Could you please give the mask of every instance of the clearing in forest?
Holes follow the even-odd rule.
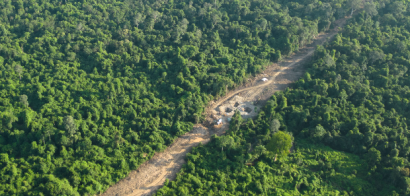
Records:
[[[317,45],[320,45],[338,33],[338,27],[343,27],[347,19],[346,17],[335,21],[336,27],[333,31],[319,34],[312,43],[300,49],[300,51],[278,63],[273,64],[267,68],[264,72],[251,79],[243,86],[230,92],[225,96],[214,102],[211,102],[206,111],[207,123],[194,125],[193,130],[180,137],[163,152],[157,154],[150,160],[140,166],[138,170],[132,171],[127,177],[108,189],[102,196],[124,196],[151,195],[164,184],[166,179],[175,179],[176,175],[185,162],[184,158],[191,148],[200,144],[204,144],[208,142],[212,134],[222,135],[229,125],[228,120],[234,113],[235,110],[239,110],[245,119],[255,116],[258,112],[258,108],[261,108],[266,100],[277,91],[283,90],[303,75],[304,72],[303,65],[313,54]],[[212,122],[216,119],[223,118],[223,125],[219,127],[213,127]],[[261,78],[267,78],[267,81],[262,81]]]

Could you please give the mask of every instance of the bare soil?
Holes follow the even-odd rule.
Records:
[[[258,111],[271,96],[277,91],[284,90],[292,83],[301,77],[304,73],[303,63],[307,61],[313,54],[317,45],[320,45],[338,33],[338,27],[343,27],[347,19],[346,17],[335,22],[337,26],[333,31],[319,34],[312,43],[300,49],[300,51],[283,60],[282,62],[270,65],[264,72],[248,80],[246,84],[230,92],[225,96],[214,102],[210,103],[206,110],[207,119],[205,123],[195,125],[193,130],[180,137],[163,152],[157,154],[150,160],[140,166],[138,170],[132,171],[127,177],[111,187],[104,193],[100,196],[140,196],[152,195],[157,190],[162,187],[166,179],[174,180],[185,161],[185,156],[195,146],[209,142],[211,135],[215,134],[220,135],[224,134],[229,126],[230,117],[234,114],[235,110],[239,110],[244,118],[250,118],[256,116]],[[222,118],[224,123],[220,126],[213,126],[213,121]],[[261,81],[261,78],[270,79],[265,82]]]

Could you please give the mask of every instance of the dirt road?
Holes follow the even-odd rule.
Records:
[[[151,195],[162,186],[166,179],[175,179],[176,175],[184,163],[184,158],[191,148],[202,143],[204,144],[208,142],[212,134],[222,135],[229,125],[226,123],[221,127],[216,129],[211,127],[206,127],[200,124],[195,125],[193,130],[179,138],[162,153],[158,153],[149,161],[140,166],[138,170],[130,172],[129,176],[108,189],[102,196],[134,196]],[[249,80],[247,84],[229,93],[215,102],[210,104],[206,111],[207,116],[214,115],[218,118],[224,118],[225,123],[233,112],[224,114],[225,110],[221,111],[221,108],[230,108],[234,107],[239,108],[241,104],[249,108],[251,105],[255,111],[275,92],[279,90],[283,90],[291,83],[301,77],[304,72],[303,63],[314,53],[316,46],[324,43],[327,39],[332,37],[338,33],[336,29],[330,32],[319,34],[313,42],[305,47],[295,54],[285,59],[280,63],[271,65],[261,74]],[[345,24],[347,17],[336,21],[337,26],[341,27]],[[253,111],[246,117],[252,117],[258,113]],[[270,79],[265,82],[260,81],[264,77]],[[253,103],[259,101],[259,105]]]

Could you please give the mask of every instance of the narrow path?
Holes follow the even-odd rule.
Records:
[[[111,187],[104,193],[100,196],[145,196],[152,195],[158,189],[162,187],[166,179],[174,179],[184,163],[184,158],[191,148],[200,144],[204,144],[208,142],[212,134],[222,135],[229,125],[225,123],[222,127],[215,129],[198,124],[196,124],[191,132],[187,133],[179,138],[162,153],[158,153],[150,160],[140,166],[138,170],[132,171],[127,177]],[[212,104],[207,109],[207,115],[211,114],[217,107],[226,101],[241,93],[245,93],[244,101],[255,101],[262,98],[267,99],[276,91],[285,89],[291,83],[298,79],[304,73],[303,68],[303,63],[314,53],[316,46],[324,43],[327,39],[332,37],[338,33],[336,27],[334,31],[319,34],[313,42],[296,53],[278,64],[274,64],[266,69],[259,77],[254,78],[249,87],[243,87],[229,93]],[[347,17],[334,22],[339,27],[343,27],[347,19]],[[266,77],[270,80],[266,82],[260,82],[260,77]]]

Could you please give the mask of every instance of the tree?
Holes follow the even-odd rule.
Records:
[[[12,129],[13,125],[12,125],[14,122],[18,121],[18,117],[14,115],[14,113],[13,109],[10,108],[6,119],[6,123],[8,128],[11,129]]]
[[[20,81],[21,79],[21,75],[23,71],[23,67],[19,65],[16,65],[14,68],[15,72],[19,75]]]
[[[406,7],[403,2],[399,1],[395,1],[395,2],[391,4],[389,8],[391,12],[392,13],[393,13],[397,16],[399,16],[404,12],[406,11]]]
[[[167,72],[163,72],[162,75],[163,80],[165,80],[167,75]]]
[[[200,8],[198,11],[198,14],[201,18],[202,21],[205,14],[206,14],[206,10],[204,8]]]
[[[155,23],[160,15],[160,12],[156,11],[153,11],[151,14],[151,26],[150,27],[152,31],[153,28]]]
[[[84,27],[82,23],[80,23],[82,22],[78,23],[76,30],[80,31],[81,32],[82,31]]]
[[[28,104],[28,99],[27,95],[24,94],[20,96],[20,102],[27,107],[28,107],[29,103]]]
[[[230,136],[221,136],[218,141],[219,142],[219,146],[221,146],[221,151],[223,151],[223,148],[227,146],[228,146],[228,147],[233,145],[234,143],[234,139]]]
[[[351,16],[352,16],[354,11],[359,8],[360,8],[361,4],[362,4],[362,0],[349,0],[348,3],[351,8]]]
[[[234,132],[239,131],[241,125],[243,121],[242,117],[239,111],[237,109],[231,119],[229,129]]]
[[[193,57],[198,53],[199,49],[195,46],[190,45],[186,45],[182,47],[182,50],[183,56],[187,58],[188,59],[192,58]]]
[[[75,122],[75,121],[72,116],[65,116],[64,118],[64,122],[65,128],[68,132],[71,138],[76,133],[77,129]]]
[[[193,115],[196,125],[197,124],[201,121],[200,120],[201,114],[195,113]]]
[[[180,40],[180,36],[185,34],[188,28],[189,21],[185,18],[183,18],[179,23],[175,29],[174,32],[175,42],[178,42]]]
[[[272,132],[272,134],[273,134],[278,131],[280,127],[280,123],[278,119],[273,119],[271,122],[270,128]]]
[[[137,13],[134,19],[134,23],[137,27],[138,29],[139,24],[143,22],[144,21],[146,16],[141,15],[143,14]]]
[[[49,123],[49,124],[46,125],[44,132],[47,136],[48,134],[49,140],[50,142],[51,140],[51,134],[53,130],[53,125]]]
[[[326,133],[326,131],[323,127],[323,126],[319,124],[312,130],[311,135],[311,137],[317,139],[321,140]]]
[[[289,153],[289,151],[292,146],[292,141],[291,136],[281,131],[277,131],[272,137],[272,138],[268,144],[267,143],[266,149],[272,152],[281,157],[287,156]]]
[[[255,147],[255,153],[259,156],[260,156],[264,153],[266,152],[266,147],[262,145],[259,145]]]
[[[377,164],[377,163],[381,161],[381,152],[373,147],[368,150],[368,151],[364,156],[365,159],[370,167],[372,167]]]
[[[371,16],[370,17],[377,15],[378,13],[376,6],[373,2],[366,2],[364,6],[364,9],[367,15],[367,17]]]
[[[382,51],[371,51],[369,54],[369,58],[371,63],[374,63],[375,61],[383,59],[385,56],[384,52]]]
[[[50,174],[44,176],[45,186],[45,190],[48,191],[44,193],[47,195],[62,195],[79,196],[80,194],[72,187],[67,179],[60,179]]]
[[[268,23],[266,19],[264,18],[263,17],[260,21],[260,26],[262,30],[265,30]]]
[[[76,53],[72,52],[68,52],[67,55],[67,61],[75,61],[76,55]]]
[[[214,26],[220,22],[222,21],[220,17],[216,12],[212,17],[212,22],[213,26]]]
[[[324,62],[326,67],[329,68],[333,66],[335,66],[335,62],[333,58],[327,53],[326,54],[324,58]]]

